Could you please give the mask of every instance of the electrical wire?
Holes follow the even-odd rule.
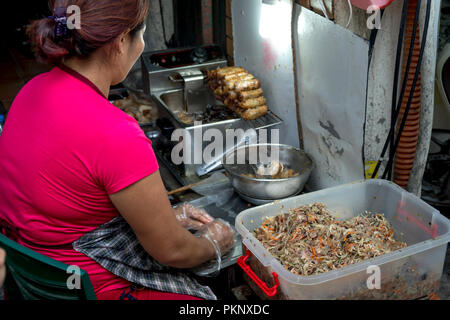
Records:
[[[353,11],[352,7],[351,0],[346,0],[348,1],[349,9],[349,18],[347,23],[346,28],[348,28],[352,20],[353,15]]]
[[[349,9],[349,18],[347,23],[346,28],[348,28],[352,20],[353,14],[353,10],[351,2],[351,0],[346,0],[348,1]],[[330,20],[329,16],[328,15],[327,10],[324,3],[324,0],[320,0],[319,2],[321,7],[321,9],[327,19]]]
[[[408,3],[409,0],[404,0],[400,24],[399,38],[399,42],[397,45],[397,50],[402,50],[401,46],[403,41],[404,27],[406,22]],[[378,28],[374,28],[371,33],[369,41],[369,71],[370,67],[372,61],[373,51],[378,32]],[[381,163],[381,161],[385,155],[388,141],[384,145],[382,153],[375,169],[371,177],[373,179],[375,178],[379,170]],[[393,121],[397,122],[392,119],[389,134],[387,140],[390,139],[391,131],[393,128]],[[384,14],[385,9],[381,9],[381,21]],[[395,83],[393,88],[397,89],[397,85]],[[365,163],[365,160],[363,156],[363,163]],[[367,112],[367,106],[366,108],[366,114]],[[396,62],[399,63],[399,61]],[[398,56],[398,51],[397,54]],[[395,106],[395,101],[394,104]]]
[[[330,20],[326,9],[323,1],[325,0],[321,0],[319,1],[321,8],[321,9],[327,19]]]
[[[397,47],[397,51],[396,56],[394,77],[393,86],[393,90],[391,110],[391,127],[396,125],[396,120],[394,116],[397,104],[398,85],[400,69],[401,56],[403,48],[403,41],[406,22],[407,14],[407,9],[409,4],[409,0],[404,0],[401,19],[400,30],[398,38]],[[390,142],[390,155],[392,155],[394,151],[394,135],[392,135]],[[392,171],[390,170],[388,173],[388,178],[390,181]],[[404,93],[399,96],[403,97]],[[412,53],[412,51],[409,52]]]
[[[414,77],[411,90],[408,101],[402,121],[399,130],[395,144],[394,149],[395,152],[398,147],[400,141],[401,135],[405,126],[410,107],[412,103],[413,98],[420,71],[424,53],[426,45],[426,41],[428,33],[428,30],[431,12],[431,0],[428,0],[427,3],[426,14],[424,26],[424,31],[423,33],[421,46],[417,67]],[[387,167],[388,170],[393,164],[394,157],[392,156],[389,160]],[[420,0],[419,0],[418,11],[420,11]],[[383,180],[387,172],[386,169],[383,178]]]
[[[375,44],[379,29],[377,28],[373,28],[370,35],[369,42],[369,69],[372,60],[373,52]],[[382,21],[385,10],[386,9],[381,9],[380,17],[380,21]],[[404,0],[407,1],[409,0]]]
[[[406,83],[409,72],[412,56],[414,48],[414,41],[412,41],[408,55],[408,59],[406,67],[405,76],[403,83],[401,92],[398,103],[395,109],[394,115],[392,116],[390,130],[382,151],[380,158],[372,175],[372,179],[376,177],[380,168],[382,160],[386,153],[392,139],[393,139],[395,132],[395,126],[397,122],[400,111],[401,103],[403,99],[406,88]],[[414,40],[417,32],[417,25],[419,17],[420,11],[420,4],[421,0],[417,0],[419,4],[415,17],[412,40]],[[406,22],[406,16],[408,5],[408,0],[405,0],[402,11],[402,18],[401,25],[404,25]],[[389,162],[394,158],[395,154],[394,148],[392,148],[392,152],[389,156]],[[399,39],[403,39],[403,35],[399,35]],[[385,173],[387,173],[386,170],[385,168]],[[395,83],[394,89],[396,85]]]
[[[415,45],[415,38],[416,38],[419,21],[420,12],[421,4],[421,0],[417,0],[417,8],[415,16],[411,41],[405,72],[397,108],[393,110],[391,121],[391,125],[394,131],[390,138],[391,148],[388,163],[393,161],[396,152],[395,143],[395,136],[394,138],[395,127],[397,123],[402,101],[403,101],[407,85],[408,77]],[[388,174],[391,179],[392,171],[392,166],[386,166],[383,176],[384,179]],[[411,93],[414,93],[415,87],[411,89]],[[397,134],[400,136],[403,130],[402,130]],[[407,117],[406,112],[403,118]],[[398,110],[397,113],[394,111]]]

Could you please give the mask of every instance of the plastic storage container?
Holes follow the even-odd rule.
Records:
[[[247,280],[251,286],[259,295],[274,299],[413,299],[423,297],[438,290],[446,253],[447,244],[450,239],[450,222],[436,210],[412,194],[405,191],[393,183],[383,180],[369,180],[344,185],[283,200],[270,204],[242,211],[236,218],[236,229],[241,234],[244,251],[247,255],[239,259],[238,263],[245,271]],[[286,270],[263,246],[253,235],[253,231],[269,217],[283,213],[287,213],[290,209],[316,202],[324,203],[339,220],[346,220],[367,211],[374,213],[384,213],[395,231],[394,235],[396,239],[408,243],[406,248],[336,270],[330,271],[319,275],[305,276],[296,275]],[[379,270],[380,289],[371,289],[378,273]]]

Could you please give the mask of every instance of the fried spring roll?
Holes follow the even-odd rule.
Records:
[[[245,101],[245,100],[258,98],[263,95],[263,91],[262,88],[260,88],[258,89],[249,91],[245,91],[239,92],[238,97],[239,100],[241,101]]]
[[[236,92],[232,91],[228,91],[228,98],[232,100],[236,100],[238,95]]]
[[[227,67],[229,68],[225,68],[217,70],[217,77],[221,79],[225,76],[231,74],[241,72],[246,72],[246,70],[244,68],[240,67]]]
[[[222,80],[222,82],[225,82],[240,79],[238,78],[244,77],[250,74],[247,72],[236,72],[238,73],[229,74],[225,75]]]
[[[237,106],[235,102],[235,101],[232,100],[228,98],[224,100],[224,105],[231,110],[234,111],[236,110]]]
[[[258,107],[266,105],[266,101],[267,102],[265,98],[261,96],[261,97],[253,99],[249,99],[244,101],[242,101],[239,103],[239,107],[243,109],[249,109]]]
[[[211,70],[207,71],[207,78],[211,80],[214,79],[216,79],[217,75],[217,70]]]
[[[213,91],[215,91],[219,86],[218,82],[216,81],[210,81],[209,84],[210,89]]]
[[[214,92],[215,95],[222,96],[224,95],[224,92],[223,87],[219,87],[215,89]]]
[[[239,92],[253,90],[259,89],[261,84],[259,80],[254,78],[249,80],[239,81],[235,84],[234,89],[234,91]]]
[[[243,119],[248,120],[254,120],[267,114],[269,109],[268,108],[267,106],[260,106],[260,107],[244,110],[245,109],[240,109],[238,113]]]
[[[253,80],[255,79],[253,75],[249,74],[246,75],[242,77],[240,77],[235,80],[231,80],[225,83],[224,90],[225,92],[232,91],[240,84],[247,81]]]

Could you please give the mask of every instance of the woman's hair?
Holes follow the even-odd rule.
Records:
[[[66,8],[73,5],[77,6],[80,10],[80,28],[73,28],[67,31],[67,36],[63,37],[57,36],[55,31],[58,23],[54,19],[46,18],[32,22],[28,28],[27,33],[32,43],[37,59],[41,62],[52,64],[58,64],[66,57],[78,56],[84,58],[88,57],[96,50],[115,40],[119,35],[128,30],[132,36],[142,29],[144,26],[149,7],[148,0],[49,0],[49,5],[52,15],[55,8]]]

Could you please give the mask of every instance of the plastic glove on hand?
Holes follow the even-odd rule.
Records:
[[[205,210],[201,209],[195,207],[190,204],[183,204],[175,208],[175,214],[177,219],[181,224],[184,228],[189,229],[198,230],[205,225],[210,223],[214,221],[214,220]]]
[[[220,219],[217,219],[212,222],[203,226],[198,232],[197,230],[196,236],[205,238],[212,242],[215,247],[217,257],[220,258],[234,247],[235,241],[235,233],[230,224],[225,221]]]

